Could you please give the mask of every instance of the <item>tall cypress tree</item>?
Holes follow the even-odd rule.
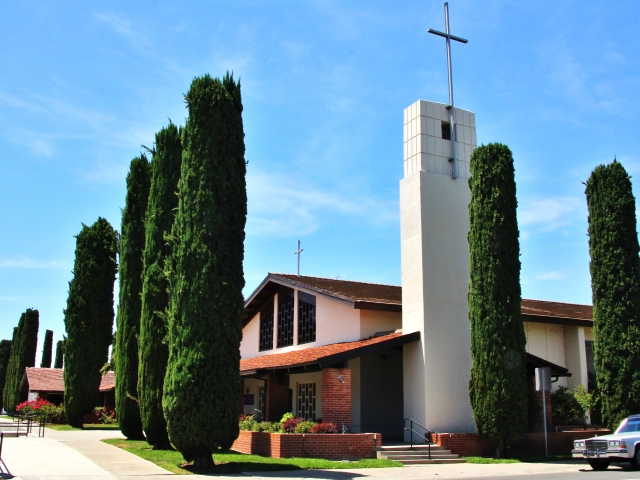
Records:
[[[246,213],[246,168],[240,85],[228,74],[221,80],[208,76],[194,79],[186,96],[189,114],[182,136],[183,151],[178,208],[171,236],[173,248],[170,265],[169,357],[164,387],[163,406],[171,440],[187,461],[194,460],[194,467],[213,467],[212,452],[220,448],[229,448],[238,434],[238,398],[240,394],[239,351],[243,305],[242,289],[244,285],[243,263]]]
[[[6,376],[3,402],[5,410],[13,412],[18,404],[27,399],[27,391],[21,391],[20,387],[26,368],[35,366],[35,360],[37,349],[37,340],[39,324],[39,314],[38,310],[28,309],[21,316],[17,329],[14,330],[14,337],[12,343],[10,358]]]
[[[63,368],[64,358],[64,342],[65,341],[61,340],[57,342],[56,347],[56,351],[54,363],[54,368],[61,369]]]
[[[42,355],[40,368],[51,368],[52,357],[53,339],[53,331],[47,329],[45,332],[45,338],[44,338]]]
[[[471,343],[472,365],[469,387],[470,398],[478,434],[496,440],[498,458],[503,454],[504,440],[525,434],[528,428],[525,335],[521,312],[521,298],[518,229],[516,214],[517,201],[513,158],[508,146],[496,143],[476,148],[471,157],[471,201],[469,207],[470,228],[468,236],[470,251],[470,278],[468,300],[471,329]]]
[[[601,409],[603,422],[612,427],[617,426],[622,419],[639,411],[640,407],[640,275],[639,246],[636,226],[635,203],[630,178],[623,166],[615,160],[611,164],[596,166],[586,184],[586,191],[589,219],[588,226],[594,326],[596,378],[602,401]]]
[[[138,394],[137,380],[138,374],[138,339],[140,323],[144,242],[145,242],[145,215],[149,193],[150,178],[149,163],[145,154],[132,160],[127,178],[127,191],[122,218],[119,251],[119,300],[117,316],[117,330],[115,354],[116,374],[116,409],[119,426],[123,435],[129,439],[144,439],[139,407],[137,402]]]
[[[65,412],[69,425],[82,428],[82,418],[96,407],[101,378],[100,369],[107,362],[108,350],[111,343],[114,313],[113,306],[114,283],[117,270],[116,254],[117,250],[117,234],[107,220],[100,218],[91,226],[84,226],[76,238],[76,246],[73,278],[69,284],[67,307],[64,312],[66,329],[64,381],[65,385]]]
[[[155,150],[151,164],[151,184],[146,216],[142,305],[139,340],[139,359],[138,396],[143,428],[148,441],[156,449],[170,449],[166,422],[162,409],[163,386],[168,356],[166,313],[168,302],[168,281],[164,272],[165,260],[171,251],[165,239],[170,234],[178,202],[177,190],[182,158],[182,149],[179,129],[172,122],[155,135]]]
[[[2,403],[4,389],[5,385],[7,370],[9,363],[10,356],[11,352],[11,348],[12,340],[2,340],[0,343],[0,403]],[[0,405],[3,409],[3,404]]]

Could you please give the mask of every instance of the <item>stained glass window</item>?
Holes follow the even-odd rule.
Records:
[[[277,348],[293,345],[293,328],[294,324],[293,320],[294,308],[294,299],[292,290],[282,291],[278,296],[278,333]]]
[[[316,297],[303,292],[299,292],[298,330],[298,343],[300,344],[312,342],[316,342]]]
[[[259,351],[269,350],[273,349],[273,345],[274,315],[273,308],[263,310],[260,314],[260,338]]]

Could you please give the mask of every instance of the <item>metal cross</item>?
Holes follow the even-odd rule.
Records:
[[[448,72],[449,103],[448,107],[450,114],[451,159],[452,165],[452,178],[457,179],[457,161],[456,142],[455,113],[453,96],[452,75],[452,68],[451,55],[450,40],[454,40],[463,43],[468,43],[468,40],[455,36],[450,34],[448,8],[448,2],[444,2],[445,26],[446,32],[444,33],[430,28],[427,32],[446,38],[446,44]]]
[[[304,250],[299,247],[301,247],[300,240],[298,240],[298,248],[296,252],[293,253],[297,255],[297,275],[300,276],[300,260],[301,254],[303,251]]]

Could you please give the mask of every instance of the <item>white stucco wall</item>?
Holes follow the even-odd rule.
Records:
[[[433,430],[443,432],[475,432],[475,425],[467,391],[471,365],[470,348],[470,329],[468,317],[467,297],[469,277],[469,251],[467,237],[469,228],[468,209],[470,194],[468,183],[468,161],[475,144],[475,114],[456,109],[457,121],[470,131],[462,135],[470,144],[459,144],[458,154],[460,179],[451,179],[451,167],[447,160],[449,142],[441,138],[440,122],[448,117],[444,104],[420,101],[405,109],[405,176],[400,183],[403,315],[402,319],[403,333],[421,331],[421,341],[404,346],[404,414]]]
[[[588,374],[585,341],[585,328],[576,326],[564,326],[564,339],[565,347],[566,367],[572,375],[566,381],[566,386],[573,390],[577,385],[581,384],[588,388]]]
[[[240,347],[240,352],[241,358],[249,358],[264,354],[267,354],[273,351],[259,352],[260,315],[258,312],[243,329],[243,335]]]
[[[240,347],[241,358],[247,358],[308,348],[334,343],[360,340],[361,336],[360,316],[363,310],[355,309],[347,303],[317,294],[311,291],[302,290],[316,297],[316,341],[299,345],[297,343],[297,335],[294,335],[294,344],[290,346],[263,351],[259,351],[260,314],[255,315],[243,329],[243,336]],[[373,330],[372,334],[380,328],[389,330],[393,328],[400,328],[400,322],[384,314],[390,312],[373,312],[380,314],[371,316],[365,329],[366,331]],[[276,345],[277,333],[277,321],[274,320],[274,346]],[[297,289],[294,294],[297,296]]]
[[[399,312],[389,312],[369,310],[360,310],[360,338],[368,338],[377,333],[397,330],[402,328],[402,314]]]

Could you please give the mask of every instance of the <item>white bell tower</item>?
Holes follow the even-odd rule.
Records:
[[[404,346],[404,414],[433,431],[447,433],[476,432],[468,392],[471,365],[470,342],[470,322],[468,316],[467,297],[469,278],[469,250],[468,243],[470,190],[468,183],[470,154],[476,146],[475,113],[455,108],[456,132],[451,132],[451,113],[448,105],[420,100],[404,110],[404,177],[400,183],[403,333],[421,331],[421,340]],[[455,141],[457,169],[452,177],[451,133]]]

